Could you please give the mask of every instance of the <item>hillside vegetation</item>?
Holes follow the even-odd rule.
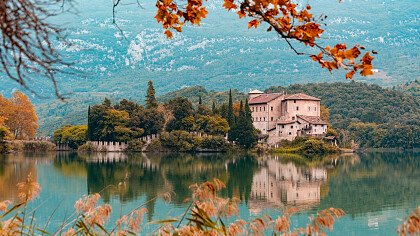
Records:
[[[283,87],[279,86],[267,88],[266,92],[283,92],[293,93],[302,92],[321,98],[321,104],[329,108],[330,114],[330,123],[338,129],[343,142],[349,142],[352,138],[363,147],[419,147],[420,123],[420,98],[394,89],[388,89],[375,85],[356,82],[338,82],[336,83],[316,83]],[[58,101],[48,106],[41,106],[38,111],[42,133],[49,134],[58,127],[67,124],[77,125],[86,123],[87,106],[100,100],[100,95],[93,98],[87,99],[68,100],[65,104]],[[164,103],[177,96],[187,98],[197,105],[200,95],[203,103],[210,107],[213,101],[219,105],[228,98],[228,92],[207,91],[202,85],[184,88],[159,96],[158,100]],[[232,89],[232,95],[234,102],[242,99],[247,95]],[[133,100],[143,103],[146,98],[140,97]]]

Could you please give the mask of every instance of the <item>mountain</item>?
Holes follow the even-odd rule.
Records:
[[[116,14],[117,22],[123,33],[112,23],[112,5],[99,0],[74,0],[74,4],[78,14],[62,13],[51,20],[66,29],[70,44],[57,42],[55,46],[67,60],[75,63],[74,68],[76,74],[62,74],[57,77],[60,91],[70,97],[78,97],[80,93],[102,93],[111,96],[133,98],[141,96],[149,80],[153,80],[159,93],[164,93],[188,86],[200,85],[212,90],[221,91],[231,88],[245,91],[251,88],[314,82],[329,82],[342,81],[345,75],[340,72],[330,74],[306,56],[298,56],[273,32],[266,32],[264,24],[258,29],[247,29],[247,20],[239,19],[234,12],[228,12],[221,7],[222,0],[209,0],[204,3],[210,12],[200,27],[187,26],[171,40],[164,38],[162,27],[154,20],[155,8],[155,1],[147,0],[141,1],[142,7],[130,4],[118,6]],[[388,87],[400,84],[418,78],[419,64],[419,34],[418,29],[419,13],[419,5],[416,0],[361,0],[343,1],[321,0],[311,3],[314,13],[327,15],[325,31],[320,43],[324,45],[332,45],[339,42],[346,42],[350,45],[358,43],[378,52],[374,64],[379,71],[372,77],[364,78],[357,76],[354,80],[373,83]],[[29,85],[42,97],[47,97],[51,99],[32,97],[37,104],[50,102],[54,97],[51,83],[34,77],[29,81]],[[20,87],[0,73],[0,93],[7,96]],[[306,5],[307,1],[297,0],[302,5]],[[304,50],[296,44],[298,50]],[[308,50],[314,54],[317,50]]]

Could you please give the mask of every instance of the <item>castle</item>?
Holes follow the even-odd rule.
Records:
[[[327,129],[327,122],[320,119],[320,99],[301,93],[294,94],[276,93],[264,93],[258,90],[254,90],[248,93],[248,97],[249,103],[252,114],[253,126],[262,132],[260,133],[267,136],[267,142],[270,144],[275,144],[284,139],[291,140],[298,136],[311,136],[320,137],[325,136]]]

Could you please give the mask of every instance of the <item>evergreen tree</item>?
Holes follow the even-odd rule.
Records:
[[[212,107],[212,114],[215,115],[218,113],[216,106],[214,101],[213,100]]]
[[[202,105],[202,99],[200,95],[199,98],[199,105]]]
[[[92,127],[91,116],[90,112],[91,108],[89,105],[88,110],[88,117],[87,132],[87,137],[86,137],[88,141],[92,141]]]
[[[112,104],[110,98],[109,100],[106,96],[102,104],[102,105],[108,108],[110,108]]]
[[[150,80],[149,79],[147,92],[146,99],[146,108],[148,109],[157,108],[158,106],[158,104],[155,95],[155,90],[153,84],[154,83]]]
[[[230,127],[232,127],[234,123],[234,118],[235,120],[233,109],[232,92],[230,88],[229,93],[229,99],[228,106],[227,117],[226,117]]]
[[[249,105],[248,100],[246,100],[245,105],[245,109],[244,111],[242,100],[240,104],[239,116],[236,123],[233,125],[229,134],[229,140],[238,142],[237,144],[247,149],[251,148],[257,144],[258,138],[257,133],[254,127],[252,122],[251,113]]]

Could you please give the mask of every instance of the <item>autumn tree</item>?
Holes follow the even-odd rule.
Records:
[[[38,118],[36,114],[35,108],[27,96],[21,92],[18,91],[13,94],[11,99],[7,99],[3,97],[0,97],[0,116],[4,118],[1,118],[4,124],[10,131],[15,139],[34,139],[38,125]]]
[[[158,104],[155,95],[155,90],[153,84],[154,83],[150,80],[149,79],[147,92],[146,99],[146,108],[148,109],[157,108]]]

